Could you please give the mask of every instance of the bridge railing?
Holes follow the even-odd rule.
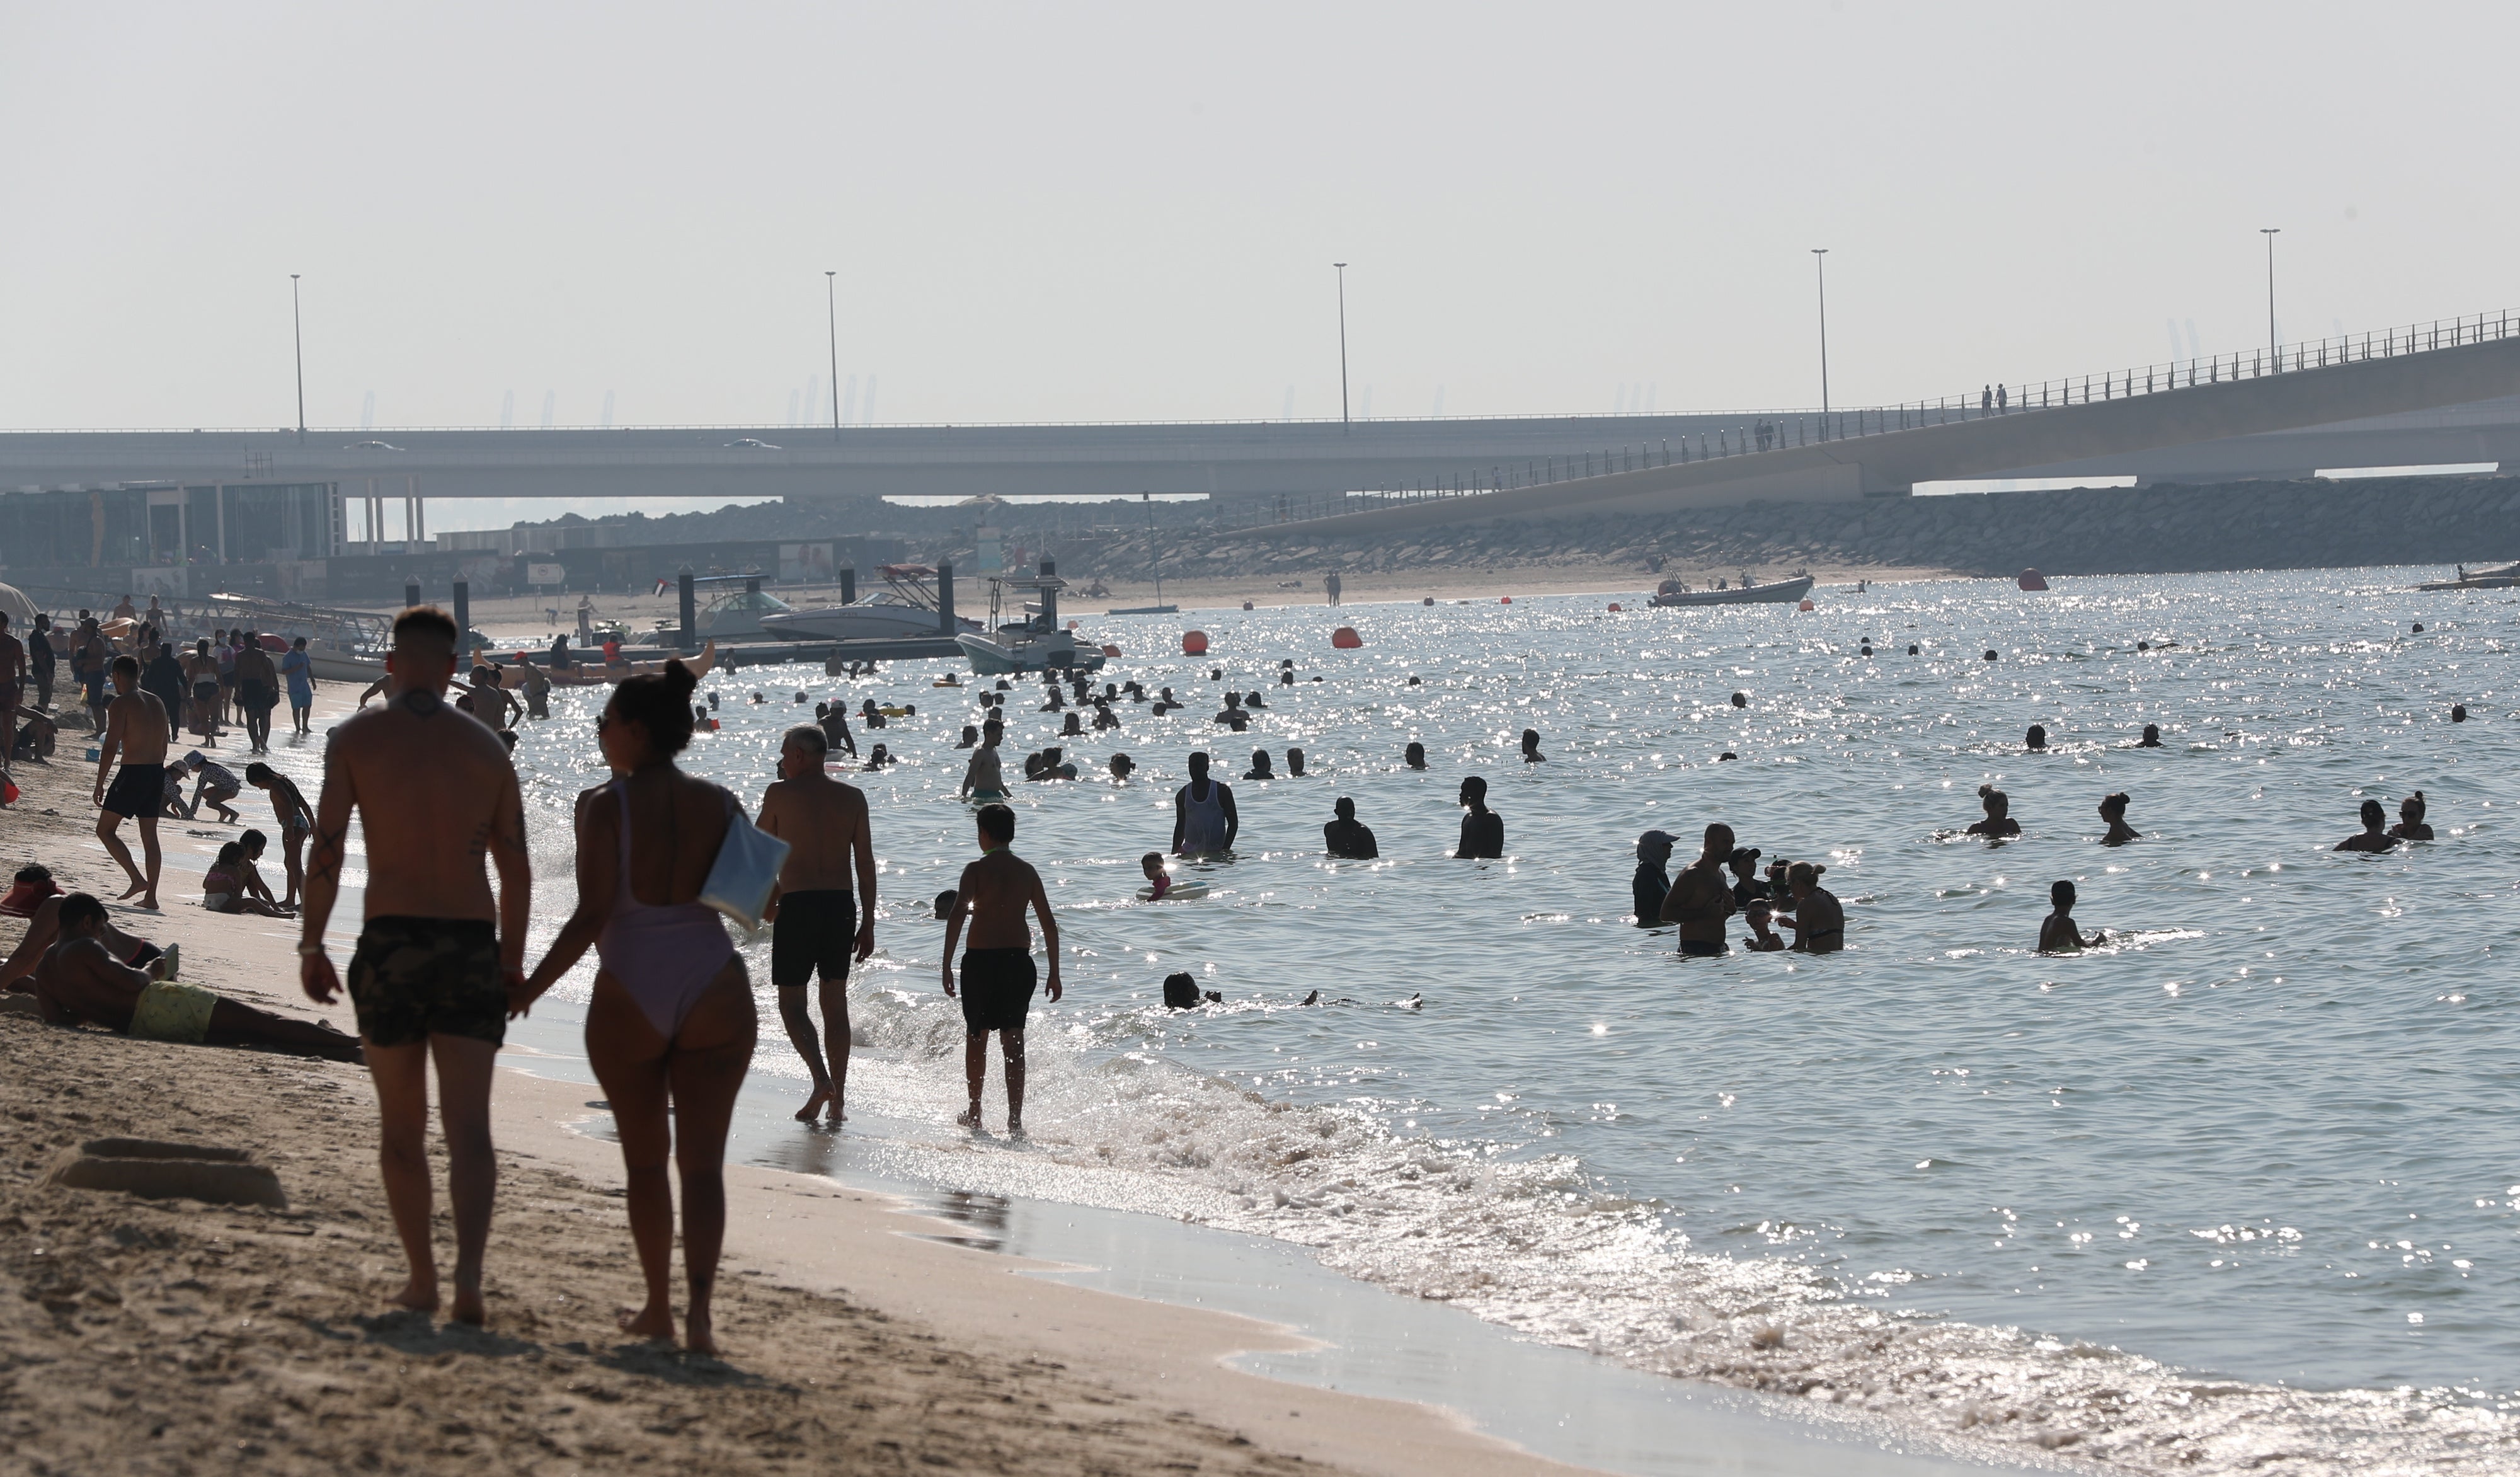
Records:
[[[1352,490],[1344,494],[1286,496],[1249,506],[1229,526],[1245,527],[1309,519],[1398,505],[1554,484],[1642,469],[1726,459],[1772,450],[1894,434],[1940,425],[2205,387],[2244,380],[2432,351],[2520,336],[2520,312],[2505,310],[2421,324],[2026,383],[1989,382],[1974,392],[1841,410],[1758,416],[1738,425],[1652,442],[1471,468],[1411,480],[1408,484]]]

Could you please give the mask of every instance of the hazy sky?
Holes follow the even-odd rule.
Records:
[[[2190,323],[2208,352],[2264,341],[2264,226],[2278,226],[2278,307],[2287,338],[2504,307],[2519,223],[2507,100],[2493,68],[2520,37],[2512,6],[2239,4],[1274,5],[42,4],[14,0],[0,25],[0,427],[258,425],[292,422],[289,273],[303,273],[308,418],[334,425],[435,425],[518,424],[755,424],[830,418],[824,271],[837,271],[840,374],[890,423],[1319,417],[1339,408],[1333,260],[1346,260],[1354,401],[1385,416],[1579,411],[1802,406],[1819,399],[1812,246],[1829,246],[1830,375],[1837,404],[1909,398],[2165,359]]]

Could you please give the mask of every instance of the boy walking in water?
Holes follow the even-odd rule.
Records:
[[[768,911],[774,927],[771,972],[788,1037],[813,1073],[814,1090],[795,1119],[814,1123],[827,1102],[832,1123],[844,1121],[843,1103],[851,1039],[845,991],[852,958],[863,962],[874,953],[876,882],[868,805],[862,790],[827,777],[828,739],[820,727],[791,728],[783,738],[778,780],[769,786],[759,811],[759,829],[791,843]],[[826,1042],[819,1042],[805,994],[808,981],[818,977]]]
[[[457,661],[455,622],[435,607],[414,606],[394,619],[385,704],[351,717],[331,733],[305,885],[300,954],[302,989],[320,1005],[337,1000],[342,985],[325,951],[324,932],[340,888],[347,834],[354,808],[364,827],[366,918],[350,965],[349,990],[379,1101],[382,1180],[411,1274],[395,1304],[433,1313],[440,1301],[432,1239],[430,1168],[426,1143],[428,1067],[436,1066],[457,1247],[453,1318],[476,1325],[484,1320],[480,1277],[498,1174],[488,1121],[492,1070],[507,1016],[524,1003],[523,948],[529,913],[529,867],[518,781],[505,747],[489,729],[450,706],[443,697]],[[494,901],[484,860],[498,871],[500,886]]]
[[[1015,830],[1015,814],[1004,804],[988,804],[976,812],[977,841],[984,855],[965,869],[948,920],[942,964],[943,989],[949,998],[957,995],[953,954],[967,916],[970,920],[970,946],[964,956],[960,997],[967,1026],[966,1071],[970,1102],[956,1122],[979,1131],[989,1032],[999,1033],[1005,1060],[1010,1135],[1021,1135],[1025,1022],[1036,977],[1024,913],[1028,905],[1037,915],[1049,962],[1047,998],[1056,1003],[1062,995],[1058,929],[1038,873],[1009,850]]]

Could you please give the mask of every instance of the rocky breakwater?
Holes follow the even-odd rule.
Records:
[[[1265,530],[1163,531],[1156,551],[1143,534],[1115,541],[1094,561],[1114,571],[1141,568],[1154,552],[1170,577],[1602,566],[1684,571],[1807,565],[1934,568],[2003,575],[2030,565],[2050,573],[2096,574],[2502,561],[2520,559],[2520,477],[2489,476],[2251,482],[1872,499],[1840,503],[1763,503],[1679,515],[1459,525],[1360,540],[1272,536]]]

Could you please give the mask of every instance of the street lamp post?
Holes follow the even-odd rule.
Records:
[[[1829,248],[1813,248],[1818,276],[1820,326],[1821,372],[1822,395],[1822,410],[1824,417],[1827,413],[1829,403],[1826,347],[1824,257]]]
[[[831,388],[835,442],[840,439],[840,413],[839,388],[836,366],[835,271],[827,271],[827,324],[829,329],[832,378]]]
[[[303,390],[302,336],[302,319],[299,306],[299,274],[292,273],[291,277],[292,285],[292,338],[295,363],[297,418],[297,437],[300,444],[304,441],[306,428]]]
[[[2268,283],[2270,348],[2270,373],[2278,370],[2279,345],[2276,333],[2274,280],[2273,238],[2281,228],[2262,228],[2261,233],[2266,239],[2268,254]]]
[[[1342,393],[1342,422],[1343,429],[1349,423],[1349,387],[1344,317],[1344,269],[1347,264],[1342,261],[1333,264],[1338,274],[1338,310]]]

